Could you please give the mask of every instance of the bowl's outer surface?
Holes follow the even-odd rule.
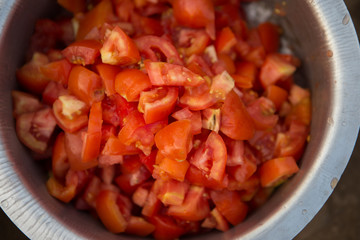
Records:
[[[212,233],[202,237],[209,239],[291,239],[312,219],[328,198],[340,177],[350,157],[359,130],[360,114],[360,83],[360,55],[359,44],[353,25],[343,1],[337,0],[292,0],[287,1],[267,0],[266,5],[271,8],[276,4],[281,4],[287,15],[279,21],[287,33],[294,52],[304,61],[299,77],[304,76],[308,82],[312,92],[313,114],[311,129],[311,138],[300,166],[300,172],[277,191],[267,204],[249,217],[245,222],[225,233]],[[34,162],[26,150],[17,139],[15,133],[10,91],[16,88],[15,71],[23,63],[24,53],[36,19],[45,15],[52,6],[49,0],[22,1],[18,0],[0,0],[0,177],[0,206],[16,225],[31,239],[137,239],[132,237],[120,237],[107,232],[98,222],[87,214],[79,212],[72,207],[61,203],[50,197],[45,188],[46,176]]]

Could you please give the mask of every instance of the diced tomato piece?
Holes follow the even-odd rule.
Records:
[[[144,36],[142,35],[149,36],[151,35],[160,36],[164,34],[164,30],[162,25],[160,21],[154,18],[143,16],[134,12],[136,13],[132,13],[131,20],[134,26],[136,33],[137,36]]]
[[[239,191],[242,201],[248,202],[248,201],[252,200],[252,199],[261,188],[260,185],[260,180],[257,173],[254,173],[250,178],[245,181],[241,182],[239,182],[232,178],[229,179],[229,183],[227,189],[231,191]]]
[[[221,183],[213,179],[208,177],[205,173],[193,165],[190,165],[186,173],[186,180],[195,185],[202,186],[212,189],[216,190],[226,188],[228,183],[228,179],[226,175]]]
[[[213,4],[211,0],[198,0],[189,2],[185,0],[175,0],[172,2],[173,8],[173,13],[176,20],[179,24],[187,27],[194,28],[198,28],[205,27],[207,32],[211,38],[211,39],[215,39],[215,12]]]
[[[49,60],[47,56],[41,53],[35,52],[30,61],[17,70],[16,75],[17,78],[21,86],[32,93],[37,94],[41,94],[50,80],[44,75],[40,69],[43,65],[44,66],[49,63]]]
[[[90,39],[86,39],[84,40],[76,41],[65,48],[62,52],[63,56],[67,58],[68,61],[74,64],[80,64],[84,66],[90,64],[94,64],[96,60],[100,55],[100,50],[102,46],[102,45],[99,41]]]
[[[207,228],[216,228],[216,229],[224,232],[228,230],[229,228],[228,222],[226,220],[221,214],[217,208],[216,207],[210,212],[211,216],[207,217],[201,225],[202,227]]]
[[[279,39],[279,27],[269,22],[265,22],[261,24],[260,24],[257,29],[261,42],[265,49],[267,53],[272,53],[277,51],[279,47],[280,42]]]
[[[132,234],[144,237],[150,234],[155,230],[155,226],[144,219],[145,218],[135,216],[131,216],[128,222],[127,228],[126,228],[125,232],[131,234]]]
[[[124,126],[124,120],[128,114],[137,109],[137,104],[135,103],[131,103],[127,102],[124,98],[117,94],[115,94],[109,97],[105,97],[102,102],[103,116],[104,123],[105,122],[111,124],[117,127],[118,126]]]
[[[217,75],[222,73],[222,72],[226,71],[230,74],[234,74],[236,70],[236,68],[235,64],[233,60],[229,55],[225,54],[218,54],[218,58],[216,62],[215,61],[211,68],[213,72]]]
[[[232,31],[230,27],[226,27],[221,30],[216,39],[215,44],[216,50],[218,54],[223,53],[224,53],[228,54],[236,44],[237,40],[235,35]]]
[[[191,124],[190,120],[181,120],[172,123],[160,130],[155,136],[155,141],[156,145],[161,153],[162,154],[167,157],[173,159],[177,161],[183,161],[186,159],[187,155],[190,150],[189,146],[192,139],[191,128]]]
[[[144,63],[151,82],[155,86],[198,86],[206,81],[200,76],[194,73],[185,67],[174,64],[167,63],[161,62],[152,62],[148,61]]]
[[[193,111],[201,110],[205,109],[211,106],[217,102],[217,100],[213,94],[210,94],[210,86],[206,83],[204,83],[199,86],[195,87],[186,87],[185,90],[184,94],[180,97],[180,103],[185,106],[189,107],[190,110],[195,110]]]
[[[291,87],[289,95],[289,100],[292,105],[296,105],[302,101],[303,99],[308,98],[310,97],[310,93],[308,89],[305,89],[295,84],[294,83]]]
[[[235,140],[245,140],[249,139],[253,136],[254,132],[254,124],[243,103],[237,94],[232,90],[227,96],[223,105],[221,109],[221,125],[220,129],[222,133]]]
[[[167,206],[168,205],[181,205],[183,202],[185,198],[185,194],[186,194],[189,187],[189,184],[185,182],[181,182],[174,180],[170,179],[172,180],[164,181],[163,186],[159,192],[158,197],[163,204]]]
[[[256,129],[261,130],[265,130],[273,128],[277,123],[279,118],[279,116],[275,114],[276,109],[274,103],[270,100],[269,99],[264,97],[260,97],[249,105],[248,107],[247,105],[247,110],[252,119]]]
[[[65,136],[63,132],[62,132],[60,133],[59,133],[54,144],[52,154],[52,171],[55,178],[59,180],[64,180],[67,172],[69,170],[70,166],[66,152],[65,145]]]
[[[261,185],[264,187],[273,187],[277,186],[282,183],[295,173],[299,171],[299,169],[295,160],[293,157],[283,157],[279,158],[275,158],[267,161],[262,164],[259,169],[259,173]]]
[[[184,108],[174,113],[171,116],[177,120],[182,120],[187,119],[191,121],[191,131],[193,135],[200,134],[201,132],[202,124],[201,113],[198,111],[191,112],[188,108]]]
[[[34,112],[21,114],[16,121],[16,132],[19,139],[22,143],[33,151],[39,153],[44,153],[47,149],[50,138],[53,133],[54,129],[55,129],[56,123],[54,116],[50,108],[46,108]]]
[[[272,85],[278,82],[278,81],[286,79],[294,73],[296,69],[296,67],[282,59],[280,55],[270,54],[272,55],[267,55],[267,56],[264,63],[261,68],[259,78],[263,88],[266,88],[267,86]]]
[[[167,212],[168,215],[173,216],[179,218],[183,220],[192,221],[199,221],[205,219],[209,215],[210,211],[208,200],[205,196],[205,187],[194,186],[190,186],[189,190],[186,195],[184,201],[181,205],[171,205]]]
[[[127,145],[125,144],[115,136],[111,136],[106,143],[102,151],[102,155],[133,155],[138,154],[142,151],[133,145]]]
[[[71,12],[75,14],[75,13],[84,12],[86,8],[86,0],[74,0],[76,1],[68,0],[57,0],[57,3],[61,5],[62,7]]]
[[[135,204],[141,207],[144,207],[146,201],[148,197],[150,190],[150,189],[143,185],[147,185],[147,183],[143,183],[145,184],[139,186],[135,191],[132,196],[132,199]]]
[[[235,82],[235,85],[239,88],[243,88],[248,89],[252,88],[255,82],[257,75],[257,68],[255,64],[250,62],[240,62],[236,64],[236,73],[232,75],[230,75],[234,78]]]
[[[179,161],[164,156],[159,152],[157,153],[156,164],[158,165],[154,165],[153,177],[156,178],[160,178],[165,180],[169,180],[169,178],[171,178],[177,180],[181,182],[184,181],[186,173],[190,165],[188,161],[187,160]]]
[[[163,54],[166,58],[166,62],[173,64],[182,65],[183,65],[183,62],[180,57],[178,52],[173,44],[169,41],[164,38],[148,35],[149,36],[144,36],[134,39],[135,43],[141,54],[145,56],[145,58],[149,59],[152,61],[156,62],[160,60],[161,61],[163,60],[159,58],[157,54],[156,55],[157,51],[158,51]]]
[[[114,192],[106,190],[101,192],[100,192],[96,200],[96,211],[100,219],[105,226],[110,232],[117,233],[124,232],[127,226],[127,222],[124,217],[117,204],[118,194]]]
[[[233,166],[240,165],[244,160],[244,141],[234,140],[233,140],[229,138],[224,138],[225,141],[227,149],[227,166]]]
[[[101,102],[97,102],[92,105],[90,111],[89,117],[88,128],[87,132],[84,137],[84,139],[81,157],[82,155],[82,161],[85,162],[97,161],[97,158],[100,152],[101,141],[101,137],[102,129],[101,130],[103,120],[102,119],[102,113]]]
[[[42,94],[42,102],[48,105],[52,106],[57,99],[61,96],[68,95],[69,93],[67,89],[60,83],[52,81],[50,81],[47,85]]]
[[[97,5],[84,15],[84,17],[79,20],[79,26],[76,37],[76,40],[83,40],[88,33],[94,28],[100,27],[101,26],[106,22],[114,18],[113,9],[111,0],[104,0],[100,2]]]
[[[68,87],[69,91],[81,100],[85,102],[90,105],[92,105],[92,103],[101,101],[104,97],[104,92],[101,77],[94,72],[84,67],[80,66],[75,66],[71,71],[69,76]]]
[[[135,110],[130,113],[129,114],[124,120],[124,127],[122,128],[121,129],[118,135],[118,137],[124,144],[129,145],[132,143],[132,136],[137,128],[141,127],[145,125],[145,123],[143,115],[139,112]]]
[[[139,154],[140,160],[148,170],[152,173],[154,169],[154,166],[157,153],[157,152],[156,148],[155,150],[152,150],[150,154],[147,156],[144,154]]]
[[[206,141],[195,153],[190,160],[191,164],[192,164],[207,174],[211,178],[218,182],[222,182],[224,177],[226,164],[227,152],[225,144],[221,136],[215,132],[211,132],[208,137]]]
[[[116,164],[123,163],[123,155],[118,155],[107,153],[104,151],[99,155],[98,160],[99,167],[100,166],[107,166]],[[104,152],[108,155],[104,155],[103,153]]]
[[[131,102],[135,101],[139,101],[140,95],[141,92],[150,88],[152,85],[148,76],[141,71],[136,69],[125,69],[116,75],[115,82],[115,88],[116,92],[126,99],[127,101]]]
[[[302,99],[299,103],[292,107],[290,112],[286,117],[286,123],[288,124],[294,120],[299,121],[307,126],[311,125],[310,124],[311,118],[311,101],[309,97]]]
[[[209,43],[210,42],[210,38],[208,34],[203,30],[185,29],[185,28],[180,30],[179,36],[179,40],[178,40],[181,47],[183,47],[178,50],[180,52],[184,52],[185,55],[189,57],[194,54],[202,54]]]
[[[46,78],[60,83],[64,85],[66,85],[68,82],[69,75],[72,68],[72,66],[70,62],[66,59],[59,59],[61,60],[54,61],[40,67],[41,72]]]
[[[86,132],[82,131],[79,131],[75,133],[71,133],[65,132],[65,145],[66,153],[68,157],[70,165],[70,168],[75,171],[79,171],[89,169],[94,167],[98,165],[98,162],[96,161],[87,162],[83,162],[81,156],[82,152],[83,142],[82,135]]]
[[[63,185],[57,180],[53,177],[50,177],[46,183],[46,186],[48,191],[50,195],[58,199],[63,202],[67,203],[69,202],[75,197],[76,193],[77,184],[66,184],[65,186]]]
[[[240,164],[236,166],[227,167],[227,172],[228,172],[230,176],[234,177],[238,182],[243,182],[250,178],[255,172],[257,170],[257,166],[256,163],[246,158],[244,158],[244,161]]]
[[[163,215],[155,215],[157,216],[153,216],[150,220],[153,225],[154,223],[155,229],[153,233],[152,233],[154,238],[160,240],[170,240],[179,238],[183,233],[184,235],[184,229],[176,224],[173,218]]]
[[[72,133],[77,131],[86,126],[88,122],[88,117],[87,115],[89,110],[87,106],[84,102],[79,100],[75,97],[70,95],[60,96],[53,104],[53,112],[57,122],[60,127],[66,132]]]
[[[214,75],[209,65],[204,59],[204,58],[198,55],[194,54],[195,55],[190,56],[187,61],[187,68],[197,74],[198,74],[203,77],[207,76],[209,77],[213,77]]]
[[[11,93],[13,101],[13,114],[14,118],[16,118],[22,114],[25,113],[29,113],[34,112],[43,108],[43,106],[40,102],[38,98],[30,94],[24,92],[13,90]]]
[[[138,49],[132,39],[122,30],[117,26],[116,26],[106,38],[102,47],[100,50],[102,62],[107,64],[116,65],[129,65],[137,63],[141,60]]]
[[[212,201],[215,203],[216,207],[219,211],[232,225],[236,225],[243,221],[245,218],[248,212],[248,207],[246,203],[245,203],[241,200],[241,196],[238,192],[234,191],[230,191],[225,189],[224,190],[218,191],[211,191],[210,194]]]
[[[109,65],[107,64],[101,63],[96,65],[96,69],[98,72],[100,76],[103,81],[103,85],[105,86],[105,92],[107,96],[110,96],[116,93],[115,88],[115,81],[116,75],[122,70],[117,66]]]
[[[264,95],[266,97],[272,101],[274,103],[277,110],[280,110],[283,103],[287,100],[288,96],[288,92],[282,88],[275,85],[271,85],[267,87],[265,92]]]
[[[210,94],[212,94],[216,98],[222,101],[224,101],[225,100],[227,95],[234,87],[234,80],[229,74],[227,71],[223,71],[222,73],[217,75],[212,79],[212,83],[210,89]]]
[[[151,217],[157,214],[160,208],[161,204],[161,203],[157,196],[160,189],[161,189],[163,181],[157,180],[153,183],[153,184],[150,191],[143,208],[141,212],[143,216]]]
[[[171,113],[174,107],[178,97],[178,89],[174,87],[161,87],[157,88],[154,88],[150,90],[141,92],[140,94],[140,98],[138,107],[139,111],[144,113],[144,118],[146,123],[149,124],[167,118]]]

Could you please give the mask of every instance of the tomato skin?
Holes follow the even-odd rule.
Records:
[[[136,69],[125,69],[120,72],[116,75],[115,82],[115,91],[123,97],[129,102],[138,101],[140,97],[140,93],[145,90],[150,88],[152,85],[148,76],[141,71]]]
[[[259,172],[261,185],[264,187],[273,187],[277,186],[282,183],[289,177],[295,173],[299,171],[299,169],[294,158],[292,157],[282,157],[280,158],[275,158],[267,161],[263,163],[260,167]]]
[[[50,108],[45,108],[34,112],[28,113],[24,113],[19,116],[16,121],[16,132],[19,139],[23,144],[33,151],[39,153],[44,153],[47,149],[49,140],[56,126],[56,122],[54,117]]]
[[[56,121],[60,128],[67,132],[72,133],[77,131],[81,129],[86,126],[88,122],[88,118],[87,114],[88,112],[88,108],[85,103],[79,100],[75,97],[70,95],[65,95],[60,97],[53,103],[53,111]]]
[[[166,214],[188,221],[199,221],[204,219],[209,215],[210,211],[208,200],[204,197],[205,191],[204,187],[195,186],[191,186],[185,197],[183,204],[179,205],[180,206],[175,205],[171,205],[168,210]]]
[[[13,90],[11,93],[13,101],[13,114],[14,118],[16,118],[21,115],[21,114],[26,113],[34,112],[42,108],[43,106],[38,99],[34,96],[30,94],[24,92]]]
[[[170,240],[175,239],[184,234],[184,229],[176,224],[174,220],[171,217],[163,215],[155,215],[157,216],[153,216],[150,220],[151,222],[155,227],[155,229],[153,233],[154,238],[160,240]]]
[[[105,92],[107,96],[111,96],[116,93],[115,88],[115,79],[116,75],[122,70],[117,66],[115,66],[102,63],[100,63],[96,65],[96,69],[98,72],[100,76],[103,81],[103,84],[105,88]]]
[[[160,130],[155,136],[155,143],[160,152],[165,156],[169,158],[173,159],[177,161],[183,161],[186,159],[187,155],[190,150],[189,147],[191,140],[192,136],[191,131],[191,124],[190,120],[181,120],[172,123]]]
[[[16,75],[17,78],[21,86],[32,93],[37,94],[41,94],[50,80],[43,75],[40,69],[42,65],[43,66],[49,63],[49,60],[47,56],[41,53],[36,52],[30,61],[17,70]]]
[[[221,124],[220,131],[229,137],[235,140],[248,140],[253,136],[254,132],[254,124],[245,107],[238,95],[232,90],[227,96],[221,110],[222,117],[221,118]]]
[[[116,93],[109,97],[105,97],[102,102],[103,116],[104,123],[105,122],[111,124],[116,127],[119,126],[124,126],[124,119],[133,111],[137,109],[137,107],[136,103],[130,103],[128,102],[122,97]]]
[[[95,61],[100,54],[100,49],[102,45],[99,41],[95,40],[87,39],[85,40],[77,41],[73,43],[68,46],[63,50],[62,51],[63,56],[67,58],[68,61],[74,64],[80,64],[84,66],[87,65],[96,63],[95,62]]]
[[[199,134],[201,133],[202,123],[201,113],[198,111],[191,112],[188,108],[184,108],[174,113],[171,116],[177,120],[189,119],[191,122],[191,127],[193,136],[194,135]]]
[[[151,82],[155,86],[198,86],[206,81],[200,76],[192,72],[188,69],[184,67],[179,65],[161,62],[148,62],[150,61],[144,63]]]
[[[185,88],[185,92],[184,93],[180,98],[180,104],[184,106],[186,106],[191,110],[197,111],[199,110],[203,110],[211,106],[217,102],[217,99],[211,94],[210,93],[210,86],[206,83],[205,83],[195,87],[189,87]]]
[[[147,124],[153,123],[164,119],[168,117],[172,111],[176,103],[178,95],[178,88],[172,87],[160,87],[158,88],[154,88],[148,91],[144,91],[140,93],[140,97],[138,107],[139,111],[144,113],[144,119]]]
[[[225,189],[221,191],[211,191],[210,194],[211,198],[215,204],[220,213],[233,225],[236,225],[243,221],[246,216],[248,212],[248,207],[246,203],[242,202],[241,197],[242,196],[238,193],[239,192],[226,190]]]
[[[287,100],[288,96],[288,92],[284,89],[275,85],[271,85],[267,87],[265,92],[264,95],[274,103],[277,110],[281,110],[280,109],[283,103]]]
[[[167,62],[172,64],[183,65],[183,62],[180,57],[178,52],[173,44],[169,41],[164,38],[148,35],[150,36],[143,36],[135,39],[134,41],[141,54],[152,61],[156,62],[160,60],[153,49],[156,49],[165,55],[166,59],[166,63]]]
[[[174,179],[178,181],[183,182],[185,178],[186,173],[190,165],[188,161],[187,160],[179,161],[178,161],[174,159],[163,156],[159,151],[157,154],[156,160],[156,164],[158,165],[154,165],[153,178],[167,180]]]
[[[54,61],[40,67],[40,69],[43,75],[50,80],[58,82],[64,85],[67,85],[70,72],[72,68],[72,64],[66,59],[59,59],[61,60]]]
[[[228,183],[228,178],[225,176],[222,182],[219,182],[211,178],[208,178],[205,173],[193,165],[191,164],[188,169],[186,173],[186,180],[195,185],[199,186],[203,186],[208,188],[211,189],[219,190],[227,187]]]
[[[99,75],[81,66],[74,66],[70,73],[68,84],[68,90],[77,97],[81,100],[85,102],[89,105],[95,102],[101,101],[104,96],[102,81]]]
[[[76,189],[77,185],[72,185],[74,184],[64,186],[57,180],[53,177],[50,177],[46,183],[47,191],[48,189],[49,194],[61,201],[67,203],[69,202],[75,197],[76,193]]]
[[[182,29],[179,34],[179,44],[182,48],[179,49],[180,52],[184,52],[186,56],[190,57],[191,55],[196,54],[200,55],[202,54],[209,43],[210,42],[210,38],[206,32],[202,30],[186,29]]]
[[[253,102],[249,105],[247,106],[247,110],[253,121],[256,129],[259,130],[264,130],[271,129],[277,124],[279,117],[278,115],[274,114],[276,110],[274,103],[270,100],[264,97],[260,97]]]
[[[114,192],[107,190],[100,192],[96,199],[96,211],[98,215],[102,222],[109,231],[113,233],[118,233],[123,232],[125,231],[127,226],[127,222],[124,217],[119,208],[116,202],[117,202],[118,194]]]
[[[103,45],[100,50],[102,62],[107,64],[116,65],[129,65],[137,63],[141,60],[138,49],[132,39],[122,30],[117,26],[116,26],[105,40]]]
[[[125,232],[131,234],[132,234],[144,237],[150,234],[155,230],[155,226],[144,219],[145,218],[135,216],[131,216],[128,222],[127,228],[126,228]]]
[[[182,204],[185,198],[185,194],[187,193],[189,186],[190,185],[186,182],[181,182],[174,180],[170,179],[172,180],[165,181],[162,188],[159,192],[158,197],[162,203],[166,205],[166,206],[171,205],[171,206],[176,205],[178,206]]]
[[[236,41],[236,37],[230,28],[231,27],[226,27],[222,29],[216,39],[215,46],[218,54],[223,53],[224,53],[228,54],[231,50],[236,44],[237,40]]]
[[[60,133],[59,133],[55,141],[52,154],[52,171],[56,179],[61,180],[65,179],[66,174],[70,167],[65,148],[65,136],[63,132],[62,132]]]

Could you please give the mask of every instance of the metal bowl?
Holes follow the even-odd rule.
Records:
[[[266,0],[259,4],[273,12],[275,6],[279,7],[283,16],[277,19],[286,32],[286,36],[291,48],[304,62],[298,77],[306,79],[312,93],[313,115],[311,126],[311,139],[300,164],[301,170],[292,179],[279,189],[264,206],[251,215],[241,224],[224,233],[213,232],[201,237],[208,239],[290,239],[303,229],[323,205],[332,192],[345,168],[353,149],[359,129],[360,115],[360,70],[359,66],[360,58],[359,43],[349,14],[343,2],[339,0],[288,0]],[[0,206],[21,231],[32,239],[119,239],[118,235],[111,234],[96,220],[76,210],[71,206],[60,203],[48,194],[44,183],[47,177],[34,162],[25,148],[18,140],[15,133],[10,91],[16,88],[15,71],[23,63],[24,55],[36,18],[48,16],[54,5],[51,0],[10,0],[0,1],[0,174]],[[253,17],[261,17],[263,13],[255,11]],[[132,237],[122,236],[122,239],[136,239]]]

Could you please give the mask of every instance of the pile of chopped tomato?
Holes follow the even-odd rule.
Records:
[[[247,25],[241,1],[201,0],[105,0],[99,1],[71,0],[58,0],[58,4],[74,14],[72,19],[59,18],[55,20],[43,19],[37,22],[28,53],[29,59],[16,73],[22,90],[12,92],[17,134],[21,142],[31,150],[36,158],[51,159],[51,173],[46,186],[52,196],[64,202],[72,202],[77,209],[95,213],[110,232],[117,233],[123,232],[143,236],[151,235],[156,239],[175,239],[182,235],[202,233],[214,229],[225,231],[243,221],[249,213],[264,203],[276,187],[298,171],[298,164],[308,137],[311,117],[310,92],[293,82],[293,75],[300,62],[295,56],[278,53],[280,27],[268,21],[251,30]]]

